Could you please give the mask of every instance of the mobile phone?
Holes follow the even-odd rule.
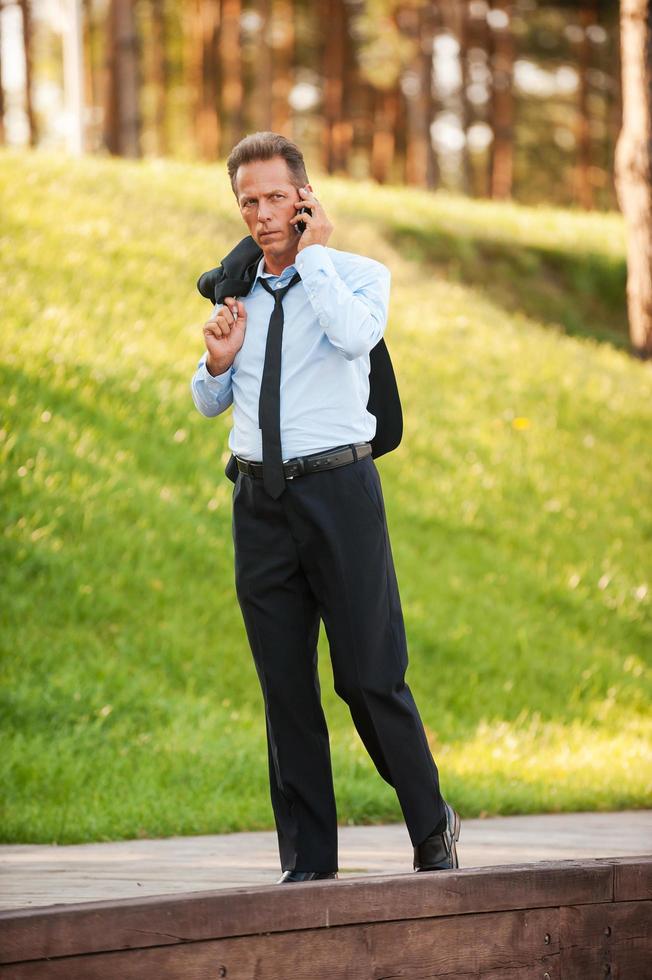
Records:
[[[305,231],[306,225],[304,221],[296,222],[295,227],[298,234],[302,234]],[[306,213],[312,216],[312,211],[307,207],[301,207],[297,213]]]

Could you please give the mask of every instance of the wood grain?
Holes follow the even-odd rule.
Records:
[[[652,901],[649,897],[651,857],[552,862],[418,874],[317,882],[291,886],[270,886],[54,907],[0,913],[0,980],[284,980],[391,980],[425,980],[440,977],[450,980],[518,980],[535,977],[545,980],[587,980],[605,977],[639,980],[652,978]]]
[[[610,901],[613,893],[613,866],[599,861],[565,861],[407,875],[305,883],[298,886],[278,885],[117,901],[62,905],[36,910],[19,910],[0,913],[0,962],[4,962],[188,942],[270,932],[293,931],[337,925],[578,904],[591,901]]]
[[[341,977],[351,980],[398,977],[404,980],[439,976],[484,978],[488,980],[519,980],[549,973],[551,978],[558,978],[558,939],[546,945],[545,936],[559,936],[559,910],[541,910],[492,913],[306,930],[298,934],[281,933],[194,943],[168,948],[141,949],[135,952],[66,957],[55,961],[17,964],[3,968],[6,980],[104,980],[110,977],[122,980],[207,980],[219,977],[235,980],[331,980]]]

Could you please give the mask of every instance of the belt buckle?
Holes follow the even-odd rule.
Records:
[[[290,459],[285,462],[287,462],[297,466],[299,472],[285,477],[286,480],[293,480],[296,476],[300,476],[305,474],[304,457],[297,457],[294,459]]]

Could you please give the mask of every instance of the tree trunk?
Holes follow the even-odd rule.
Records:
[[[5,118],[5,113],[4,90],[2,84],[2,19],[0,15],[0,146],[4,146],[6,143]]]
[[[272,130],[292,139],[292,123],[290,114],[289,97],[293,82],[294,44],[295,40],[293,3],[289,0],[273,0],[273,30],[274,76],[272,95]]]
[[[189,27],[186,33],[190,42],[187,58],[189,87],[194,97],[194,128],[195,142],[200,158],[210,161],[216,160],[220,152],[220,74],[219,43],[221,16],[221,0],[191,0],[188,10]]]
[[[424,87],[421,41],[421,33],[422,19],[420,9],[411,5],[404,5],[397,13],[397,20],[400,33],[412,41],[412,56],[402,72],[401,86],[405,109],[405,181],[409,185],[425,188],[427,183],[428,148],[429,136],[429,93],[424,91]]]
[[[577,155],[575,181],[577,199],[581,207],[587,210],[593,209],[593,188],[591,178],[591,148],[590,115],[588,103],[591,47],[586,28],[596,23],[596,13],[595,0],[584,0],[579,12],[582,31],[582,37],[577,46],[577,60],[579,80],[576,133]]]
[[[493,52],[492,65],[492,126],[494,138],[492,143],[491,166],[491,197],[497,199],[506,199],[511,197],[513,177],[513,139],[514,117],[513,80],[514,46],[511,28],[511,0],[493,0],[492,9],[503,12],[509,19],[505,27],[492,27]]]
[[[627,291],[630,337],[634,352],[643,359],[652,357],[652,0],[621,0],[621,43],[623,122],[615,153],[617,196],[626,222],[628,275]]]
[[[106,47],[106,85],[104,141],[109,153],[133,158],[140,157],[140,127],[139,94],[140,82],[138,62],[139,58],[139,44],[136,28],[133,0],[110,0],[107,16]]]
[[[63,35],[63,55],[65,103],[70,123],[67,136],[68,148],[75,155],[82,155],[86,150],[85,135],[85,80],[84,76],[83,15],[81,0],[69,0],[68,9]]]
[[[93,0],[83,0],[82,4],[84,81],[85,103],[89,111],[86,128],[86,147],[91,152],[96,150],[100,142],[96,113],[100,96],[97,75],[97,30],[94,21],[94,15]]]
[[[437,157],[434,150],[431,129],[434,116],[433,81],[433,45],[435,33],[435,26],[434,13],[431,4],[425,4],[420,10],[420,59],[421,87],[423,103],[423,112],[422,123],[423,127],[426,158],[425,172],[426,186],[430,189],[435,189],[439,183],[439,169]]]
[[[152,34],[152,84],[154,92],[154,126],[156,153],[160,156],[165,156],[168,150],[168,144],[166,122],[167,94],[169,78],[169,71],[166,47],[167,35],[165,13],[165,0],[151,0]]]
[[[328,174],[343,172],[346,168],[346,149],[351,140],[350,123],[344,117],[344,79],[347,36],[347,16],[343,0],[325,0],[321,10],[325,40],[323,59],[324,92],[323,131],[323,166]]]
[[[33,37],[31,0],[17,0],[21,13],[22,20],[25,72],[25,108],[28,125],[29,139],[29,146],[36,146],[38,139],[37,125],[33,105]]]
[[[222,24],[220,44],[221,78],[221,105],[222,111],[221,156],[228,156],[232,148],[244,135],[242,127],[243,90],[242,79],[242,55],[240,29],[241,0],[222,0]]]
[[[371,152],[371,177],[381,185],[390,179],[395,150],[395,136],[398,112],[399,91],[396,86],[386,91],[375,89],[375,96],[373,136]]]
[[[253,69],[252,97],[251,101],[253,124],[254,131],[270,131],[272,127],[272,103],[271,96],[274,80],[272,55],[270,11],[270,0],[256,0],[255,9],[260,19],[260,24],[257,38],[258,42]]]
[[[457,187],[465,193],[470,193],[472,182],[470,160],[466,138],[469,115],[469,106],[466,90],[468,78],[468,65],[467,42],[469,13],[467,0],[439,0],[437,9],[439,16],[438,33],[449,33],[459,44],[459,61],[461,80],[459,87],[446,93],[440,92],[438,101],[440,109],[451,113],[458,119],[460,129],[465,137],[465,141],[459,150],[447,154],[446,169],[451,172],[451,159],[456,159],[455,166]]]

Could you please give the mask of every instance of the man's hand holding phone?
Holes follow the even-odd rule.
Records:
[[[314,195],[309,183],[304,187],[299,189],[300,200],[294,203],[298,213],[290,220],[290,224],[299,225],[297,232],[301,234],[297,251],[314,244],[326,244],[333,230],[333,226],[329,220],[323,208]],[[301,224],[305,225],[305,230],[300,233]]]
[[[207,352],[206,367],[210,374],[214,376],[224,373],[231,366],[236,355],[242,346],[246,329],[247,313],[243,302],[233,297],[227,297],[222,305],[215,309],[210,319],[204,324],[203,333]]]

